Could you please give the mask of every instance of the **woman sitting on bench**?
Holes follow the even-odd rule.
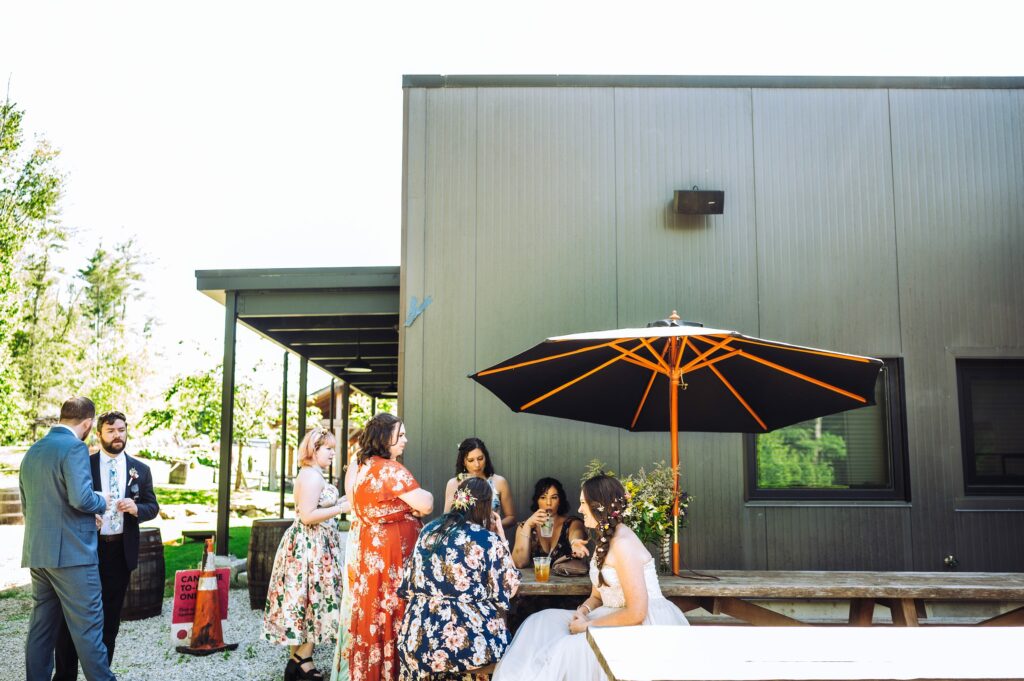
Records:
[[[589,566],[593,593],[575,610],[546,610],[529,617],[520,628],[495,671],[493,681],[601,681],[605,676],[585,637],[578,635],[589,627],[647,625],[688,625],[687,621],[677,607],[663,597],[661,592],[653,558],[633,532],[621,520],[627,502],[624,488],[617,479],[600,474],[584,482],[580,499],[580,511],[587,527],[597,532],[596,550]]]

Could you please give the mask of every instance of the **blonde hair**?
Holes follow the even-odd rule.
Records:
[[[316,453],[318,449],[328,443],[332,447],[336,446],[336,437],[330,430],[318,426],[307,432],[299,447],[298,454],[298,462],[299,466],[306,466],[315,465]]]

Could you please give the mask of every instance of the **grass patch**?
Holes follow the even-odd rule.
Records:
[[[188,504],[199,504],[216,507],[217,503],[217,491],[198,489],[191,489],[176,487],[155,487],[155,493],[161,505]]]
[[[16,586],[0,591],[0,600],[4,600],[13,599],[18,600],[31,598],[31,586]]]
[[[196,569],[202,557],[204,543],[185,540],[179,543],[164,545],[165,575],[165,597],[173,596],[173,578],[177,570]],[[229,543],[228,552],[239,558],[247,555],[251,531],[251,526],[229,526]]]

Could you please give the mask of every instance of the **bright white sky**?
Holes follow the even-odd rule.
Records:
[[[0,74],[15,102],[27,112],[27,124],[62,150],[61,167],[69,174],[62,221],[78,230],[69,260],[77,268],[99,239],[108,244],[134,236],[153,260],[146,273],[151,311],[164,322],[158,337],[168,361],[180,369],[195,361],[194,353],[175,354],[179,340],[220,357],[223,309],[195,290],[195,269],[399,264],[400,256],[402,107],[402,74],[658,74],[1024,76],[1024,55],[1020,35],[1024,4],[1015,0],[850,2],[730,1],[614,2],[595,1],[445,2],[61,2],[22,0],[0,9]],[[243,353],[280,357],[278,350],[245,334],[240,340]]]

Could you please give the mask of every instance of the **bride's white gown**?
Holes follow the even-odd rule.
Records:
[[[493,681],[603,681],[607,680],[584,634],[569,634],[568,627],[575,611],[550,609],[532,615],[522,624],[493,675]],[[650,559],[644,566],[644,579],[648,594],[648,613],[641,625],[689,625],[679,609],[662,595],[658,581],[654,560]],[[625,599],[618,576],[614,568],[607,565],[601,569],[606,585],[598,587],[603,605],[592,612],[588,619],[595,620],[625,606]],[[592,561],[590,571],[591,582],[597,586],[597,567]]]

